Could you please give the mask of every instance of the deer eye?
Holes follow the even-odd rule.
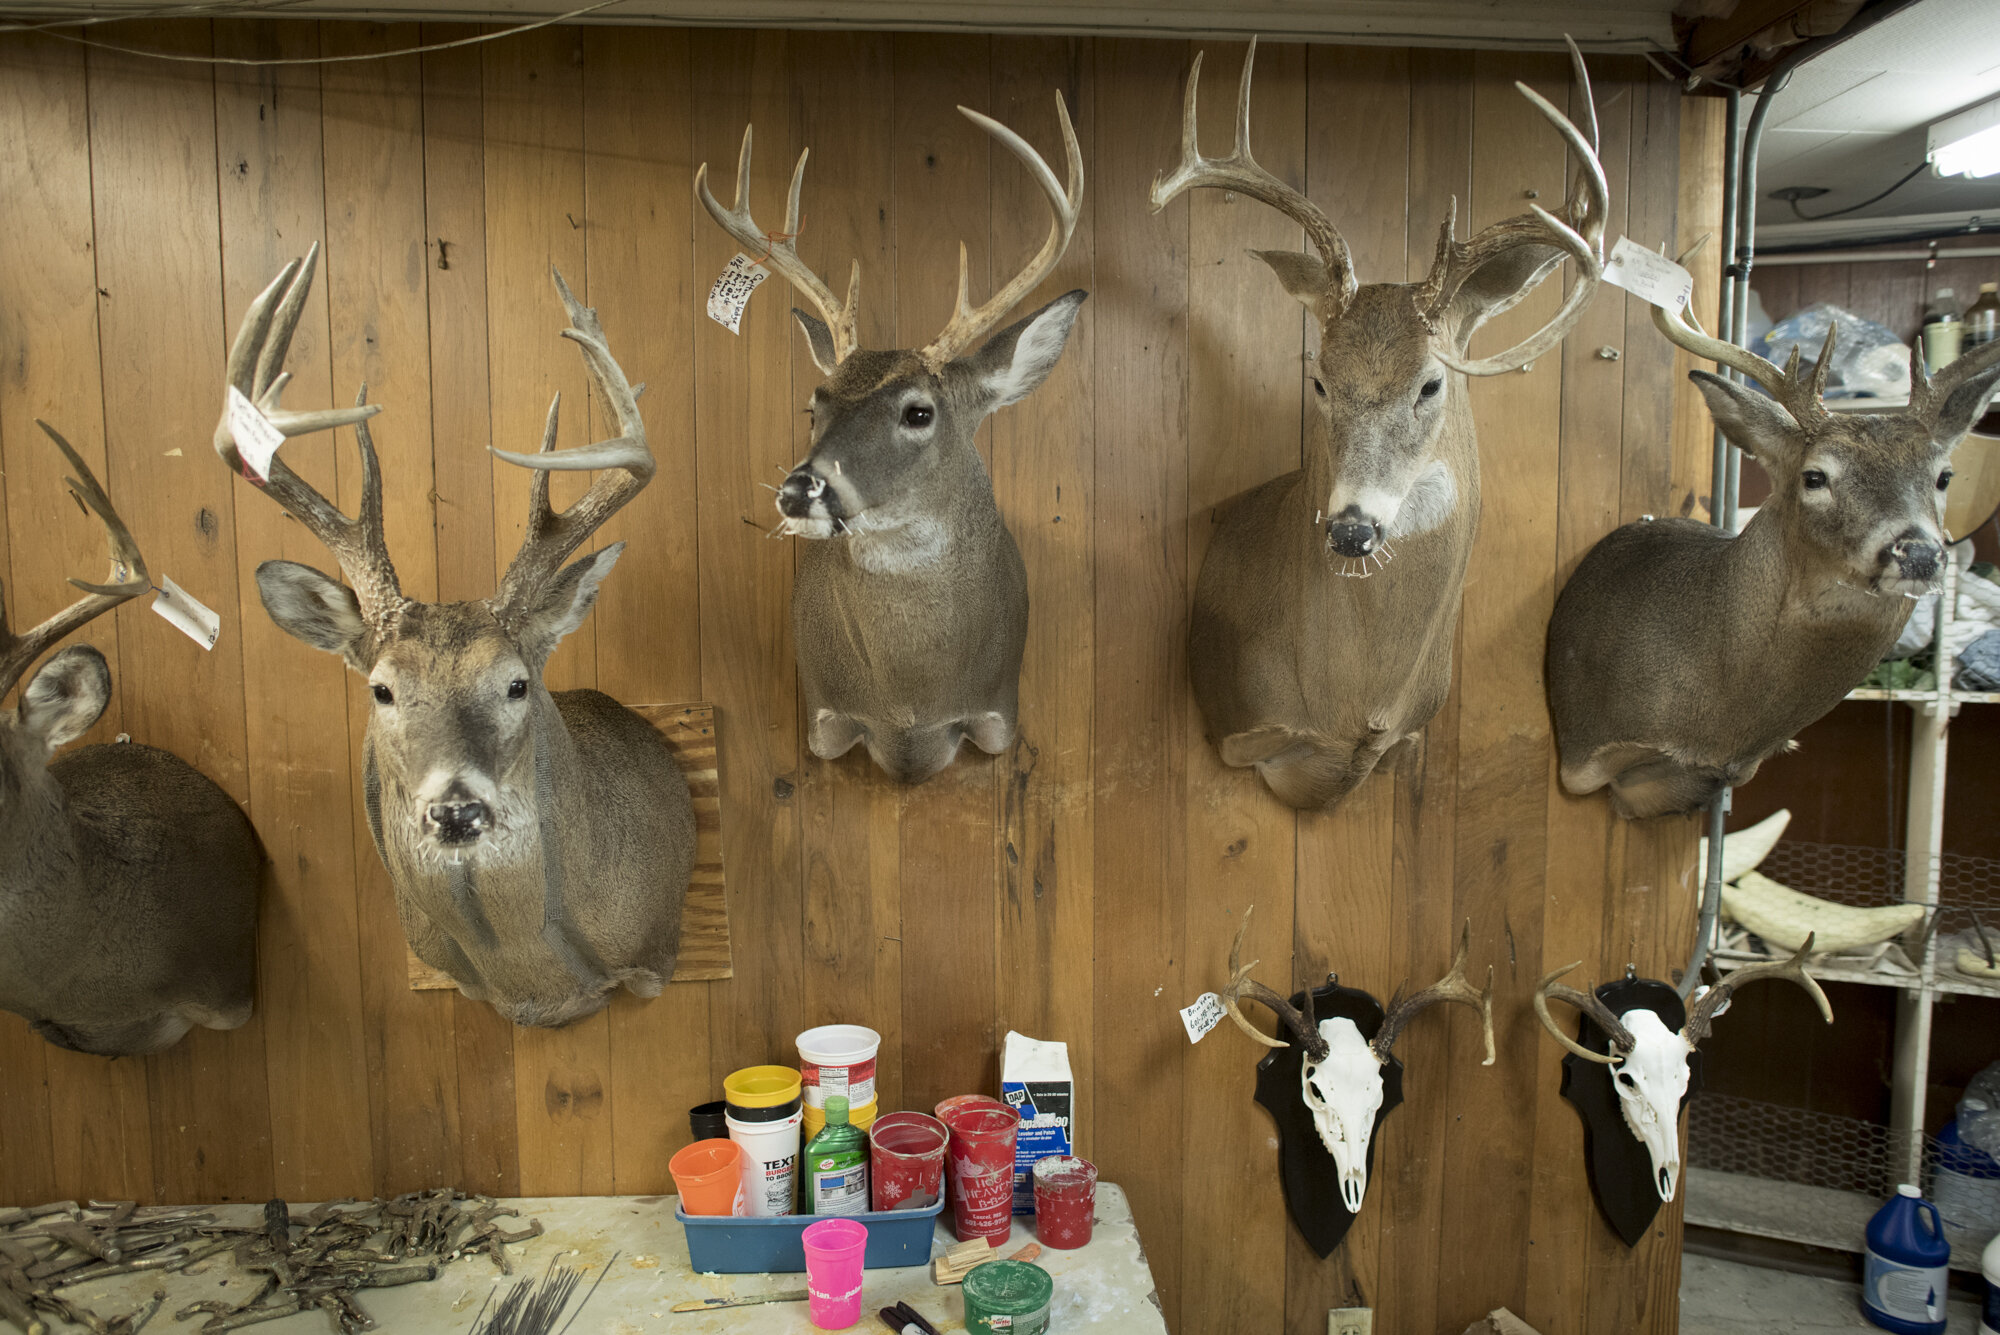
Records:
[[[929,427],[934,419],[934,409],[931,405],[922,403],[911,403],[905,409],[902,415],[902,422],[906,427],[915,428]]]
[[[1313,386],[1317,395],[1322,398],[1326,397],[1327,393],[1326,389],[1322,381],[1315,376],[1312,380]]]
[[[1936,485],[1939,491],[1946,490],[1955,476],[1953,470],[1947,468],[1940,473]]]
[[[371,686],[373,698],[378,704],[389,705],[394,703],[393,693],[389,687],[379,682]]]
[[[1442,390],[1442,377],[1436,377],[1424,383],[1420,390],[1419,396],[1423,401],[1433,398]]]
[[[507,694],[510,700],[524,700],[527,694],[528,684],[525,679],[515,679],[509,683]]]
[[[1803,484],[1807,490],[1816,490],[1825,488],[1828,482],[1827,475],[1820,469],[1806,469],[1802,476]]]

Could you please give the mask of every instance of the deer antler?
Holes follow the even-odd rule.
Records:
[[[1249,143],[1249,108],[1256,44],[1253,36],[1246,53],[1239,82],[1234,149],[1228,158],[1212,159],[1200,155],[1197,132],[1197,91],[1204,53],[1197,53],[1189,74],[1184,98],[1181,164],[1171,175],[1156,174],[1149,198],[1155,213],[1186,189],[1204,187],[1231,190],[1269,205],[1301,226],[1326,266],[1333,309],[1323,313],[1331,318],[1343,312],[1358,288],[1349,248],[1326,214],[1301,193],[1254,162]]]
[[[73,631],[116,606],[148,591],[152,584],[141,551],[88,466],[63,436],[38,418],[35,423],[49,436],[76,472],[63,480],[75,499],[97,516],[105,529],[111,567],[106,583],[96,584],[73,578],[68,582],[87,594],[19,636],[10,632],[3,591],[0,591],[0,697],[4,697],[41,654]]]
[[[1261,961],[1239,964],[1241,948],[1254,907],[1247,909],[1231,948],[1229,959],[1231,981],[1218,994],[1228,1015],[1252,1039],[1265,1047],[1280,1048],[1290,1046],[1286,1042],[1266,1035],[1251,1024],[1238,1008],[1238,1001],[1246,997],[1270,1008],[1303,1045],[1310,1060],[1319,1062],[1329,1050],[1312,1015],[1312,990],[1307,988],[1305,1012],[1301,1013],[1283,997],[1248,977]]]
[[[1933,427],[1948,398],[1967,380],[2000,360],[2000,341],[1983,345],[1946,365],[1933,377],[1926,374],[1921,348],[1921,340],[1913,340],[1911,355],[1911,392],[1908,412]]]
[[[1736,970],[1711,987],[1694,1005],[1683,1031],[1690,1044],[1697,1044],[1709,1035],[1713,1018],[1735,991],[1748,983],[1765,979],[1786,979],[1796,982],[1812,997],[1826,1022],[1834,1022],[1830,1004],[1817,982],[1805,971],[1803,962],[1812,950],[1815,936],[1810,933],[1797,952],[1786,961],[1756,965]]]
[[[1417,308],[1434,327],[1466,281],[1484,265],[1506,252],[1522,246],[1557,247],[1578,264],[1577,279],[1559,310],[1547,324],[1506,352],[1478,360],[1461,358],[1447,348],[1436,353],[1443,363],[1467,375],[1486,376],[1518,370],[1558,345],[1580,319],[1602,277],[1602,240],[1608,213],[1608,185],[1598,158],[1598,125],[1585,61],[1573,40],[1566,36],[1576,83],[1588,115],[1587,135],[1538,93],[1520,81],[1515,86],[1561,135],[1578,163],[1560,218],[1535,204],[1529,212],[1491,225],[1462,245],[1454,241],[1456,201],[1447,209],[1432,270],[1416,293]],[[1541,267],[1508,301],[1492,309],[1495,315],[1523,298],[1560,259],[1560,255]]]
[[[954,314],[937,337],[917,354],[932,374],[972,347],[1051,272],[1067,248],[1079,217],[1084,185],[1081,151],[1060,90],[1055,95],[1067,159],[1068,183],[1065,190],[1040,154],[1015,132],[993,119],[961,105],[958,111],[997,139],[1021,160],[1047,197],[1052,211],[1051,229],[1041,249],[1021,271],[982,306],[971,307],[968,295],[968,265],[966,247],[961,241],[958,287]]]
[[[1568,1050],[1581,1058],[1600,1064],[1612,1065],[1634,1049],[1636,1041],[1619,1019],[1594,992],[1584,992],[1555,982],[1559,977],[1581,966],[1581,959],[1546,974],[1537,990],[1533,1001],[1536,1014],[1546,1029]],[[1549,999],[1566,1002],[1591,1018],[1609,1037],[1614,1048],[1623,1050],[1599,1054],[1569,1037],[1554,1021],[1548,1009]]]
[[[376,627],[406,604],[383,536],[381,482],[377,458],[364,421],[381,410],[365,403],[365,385],[354,408],[295,412],[280,407],[280,396],[292,377],[281,369],[315,274],[318,251],[316,242],[303,260],[291,261],[251,305],[240,326],[227,363],[227,379],[287,438],[354,424],[362,468],[362,499],[356,517],[349,519],[275,455],[270,461],[262,489],[308,528],[333,554],[353,589],[363,618]],[[246,471],[229,424],[226,407],[213,435],[216,452],[233,471]]]
[[[571,324],[561,335],[577,343],[598,390],[615,417],[620,435],[587,446],[559,452],[554,449],[561,394],[551,402],[540,451],[531,455],[493,449],[495,458],[536,471],[530,491],[528,526],[522,544],[491,602],[503,618],[526,602],[596,530],[646,486],[656,470],[636,401],[639,391],[632,387],[608,349],[595,309],[581,306],[556,270],[550,272]],[[554,512],[549,502],[549,472],[602,470],[585,495],[563,512]]]
[[[1822,399],[1837,335],[1837,324],[1830,325],[1810,379],[1802,382],[1799,376],[1801,349],[1795,344],[1784,370],[1752,350],[1707,335],[1690,309],[1672,311],[1655,304],[1652,315],[1657,329],[1676,346],[1761,384],[1801,427],[1828,418]],[[1677,258],[1683,267],[1705,245],[1709,238],[1706,233]]]
[[[713,219],[760,263],[786,278],[815,309],[831,333],[836,365],[858,348],[856,328],[860,272],[859,259],[853,260],[845,303],[836,300],[830,288],[800,259],[795,245],[800,228],[800,201],[803,177],[810,149],[802,150],[791,179],[784,230],[769,234],[754,221],[748,205],[752,151],[752,126],[747,124],[741,142],[733,208],[724,209],[709,190],[706,180],[707,162],[698,167],[694,182],[697,195]]]
[[[1493,971],[1490,965],[1487,986],[1482,993],[1471,988],[1464,975],[1464,966],[1469,947],[1469,918],[1462,929],[1461,940],[1450,971],[1437,983],[1407,998],[1399,996],[1393,999],[1380,1029],[1370,1045],[1378,1061],[1386,1062],[1403,1027],[1422,1010],[1437,1002],[1456,1002],[1476,1007],[1482,1014],[1485,1058],[1481,1065],[1491,1065],[1496,1061],[1491,1008]]]

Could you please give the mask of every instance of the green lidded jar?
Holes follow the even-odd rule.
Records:
[[[828,1094],[825,1105],[827,1124],[807,1145],[804,1154],[804,1213],[821,1216],[852,1216],[868,1212],[870,1198],[868,1141],[866,1133],[850,1123],[847,1097]]]
[[[963,1284],[966,1331],[979,1335],[991,1332],[1005,1332],[1009,1335],[1043,1335],[1048,1330],[1054,1285],[1049,1273],[1036,1265],[1014,1260],[1002,1260],[983,1263],[966,1274]]]

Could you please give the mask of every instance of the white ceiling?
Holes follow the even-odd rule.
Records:
[[[1926,127],[1950,114],[2000,95],[2000,3],[1995,0],[1922,0],[1802,65],[1775,98],[1760,153],[1758,228],[1799,221],[1789,204],[1768,198],[1773,190],[1792,185],[1826,187],[1832,192],[1799,205],[1809,215],[1857,204],[1889,186],[1924,160]],[[1979,181],[1938,178],[1927,169],[1882,201],[1846,216],[1842,221],[2000,210],[2000,175]],[[1745,99],[1743,117],[1746,126],[1756,99]]]

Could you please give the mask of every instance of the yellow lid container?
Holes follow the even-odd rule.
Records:
[[[809,1142],[826,1124],[825,1109],[807,1104],[802,1108],[803,1116],[802,1135],[805,1142]],[[876,1119],[879,1109],[879,1099],[850,1110],[849,1123],[862,1131],[867,1131]]]
[[[801,1098],[802,1076],[797,1069],[778,1066],[754,1066],[731,1073],[723,1082],[727,1104],[746,1109],[777,1107]]]

